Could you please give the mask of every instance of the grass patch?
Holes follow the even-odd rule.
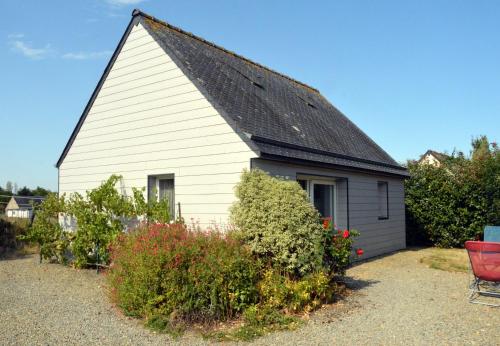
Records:
[[[425,250],[425,255],[419,261],[431,268],[451,272],[461,272],[466,273],[469,269],[469,260],[466,251],[463,249],[451,249],[433,248]]]

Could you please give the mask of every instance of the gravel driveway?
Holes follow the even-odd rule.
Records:
[[[314,345],[376,345],[399,344],[413,345],[448,344],[452,345],[467,344],[500,345],[500,309],[470,304],[466,301],[468,275],[441,271],[426,267],[418,262],[427,250],[412,251],[408,250],[364,263],[350,269],[348,273],[357,289],[347,300],[325,308],[314,314],[303,327],[295,331],[279,332],[257,339],[254,344],[283,345],[287,344]],[[36,255],[18,259],[0,260],[0,344],[107,344],[111,345],[174,344],[207,344],[204,339],[189,333],[177,341],[166,335],[156,334],[144,329],[139,322],[120,315],[109,303],[102,288],[103,278],[96,276],[95,272],[84,270],[79,271],[57,265],[47,264],[38,265]]]

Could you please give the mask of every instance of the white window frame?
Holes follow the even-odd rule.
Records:
[[[387,181],[378,181],[377,184],[377,192],[378,214],[378,220],[388,220],[389,218],[389,182]],[[385,196],[381,196],[380,186],[383,186],[385,191],[382,192],[386,195]],[[383,210],[385,206],[385,215],[383,214]]]
[[[337,218],[337,189],[336,185],[335,180],[326,178],[315,177],[313,178],[311,177],[297,176],[296,180],[304,180],[306,183],[306,191],[311,202],[314,206],[314,184],[323,185],[328,185],[332,186],[333,193],[332,197],[333,201],[332,202],[333,212],[332,214],[333,222],[336,222]]]

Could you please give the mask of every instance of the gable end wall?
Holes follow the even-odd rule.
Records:
[[[191,217],[205,225],[212,222],[226,223],[229,208],[235,198],[233,188],[243,169],[250,167],[250,159],[258,156],[234,130],[150,35],[139,22],[132,29],[91,107],[80,129],[59,168],[59,194],[78,192],[83,194],[88,190],[96,187],[113,173],[123,175],[123,181],[118,187],[124,194],[131,195],[131,187],[147,187],[148,176],[175,174],[175,202],[181,203],[183,217],[189,222]]]

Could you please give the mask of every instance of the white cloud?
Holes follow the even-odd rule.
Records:
[[[46,45],[45,47],[41,48],[34,48],[29,44],[20,40],[15,40],[10,42],[13,50],[20,53],[26,57],[33,59],[42,59],[46,57],[51,51],[50,45]]]
[[[119,6],[135,5],[143,2],[147,0],[106,0],[106,2],[112,5]]]
[[[95,52],[71,52],[63,54],[62,57],[63,59],[78,60],[86,60],[93,59],[108,58],[112,53],[111,51],[107,50],[103,51]]]
[[[14,34],[10,34],[6,37],[8,37],[8,39],[19,39],[24,37],[25,35],[21,33],[12,33]]]

